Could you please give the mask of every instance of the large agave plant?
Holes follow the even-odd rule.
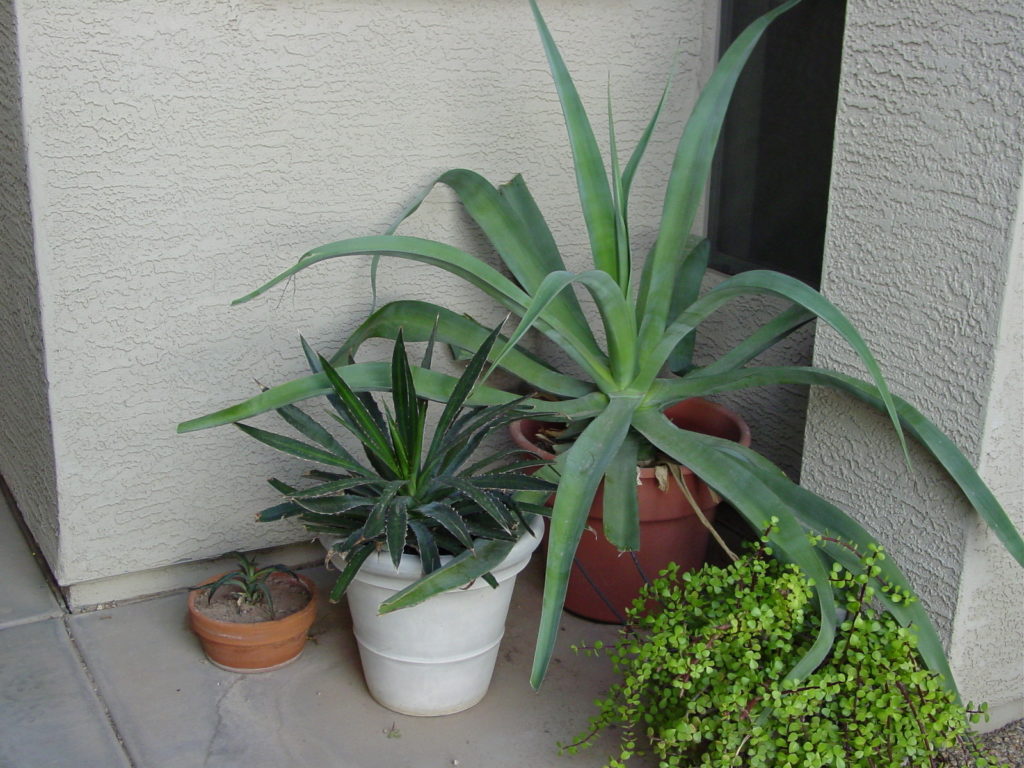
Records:
[[[530,0],[564,113],[595,268],[574,274],[566,269],[551,232],[521,176],[497,188],[477,173],[457,168],[436,181],[451,187],[501,258],[511,279],[475,256],[443,243],[389,233],[331,243],[309,251],[292,267],[239,301],[248,301],[300,271],[325,260],[359,254],[405,258],[440,267],[475,285],[521,320],[491,360],[536,389],[561,399],[527,401],[541,417],[584,425],[554,468],[560,482],[552,514],[542,614],[531,681],[539,687],[551,657],[572,559],[598,485],[604,478],[610,488],[631,489],[640,445],[646,441],[672,459],[687,466],[733,504],[757,530],[770,530],[774,551],[813,579],[821,621],[817,640],[789,675],[799,678],[817,668],[833,644],[837,611],[828,576],[832,560],[856,571],[860,568],[852,550],[866,551],[873,539],[851,516],[794,483],[763,457],[734,443],[677,429],[661,414],[664,407],[683,398],[772,384],[813,384],[842,390],[888,414],[904,446],[906,430],[938,459],[1018,561],[1024,566],[1024,543],[999,504],[955,446],[912,406],[890,394],[875,358],[848,319],[818,292],[791,277],[768,271],[748,272],[726,280],[701,297],[699,291],[709,251],[707,242],[690,236],[726,110],[738,75],[766,27],[800,0],[788,0],[750,25],[727,50],[699,98],[680,139],[669,178],[657,241],[640,266],[631,255],[627,213],[630,187],[660,111],[660,104],[625,166],[620,165],[612,131],[610,168],[606,169],[582,102],[535,1]],[[329,361],[354,390],[387,386],[387,373],[371,363],[352,363],[352,353],[369,337],[394,338],[402,328],[408,340],[427,340],[435,327],[438,339],[463,350],[475,350],[488,336],[486,327],[434,304],[398,300],[374,312]],[[871,378],[867,381],[812,367],[749,367],[748,362],[814,317],[831,325],[856,350]],[[702,321],[725,303],[744,294],[774,294],[792,305],[712,364],[697,369],[690,364],[694,336]],[[179,426],[183,432],[228,423],[329,391],[328,377],[321,373],[276,387],[251,400]],[[953,686],[940,642],[920,604],[892,603],[886,606],[904,625],[917,625],[923,658]],[[604,510],[605,535],[622,550],[636,549],[639,540],[635,496],[629,492],[608,495],[616,500]],[[585,373],[580,379],[555,369],[517,345],[531,326],[558,345]],[[608,342],[602,346],[592,331],[570,286],[583,287],[595,300]],[[413,371],[420,393],[447,400],[455,382],[431,371]],[[868,576],[905,588],[910,586],[890,560]],[[473,396],[478,404],[507,403],[514,395],[482,385]],[[826,536],[825,547],[810,546],[807,531]],[[429,188],[406,211],[412,214]]]

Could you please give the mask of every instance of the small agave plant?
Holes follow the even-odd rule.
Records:
[[[419,395],[401,332],[396,336],[390,368],[391,405],[381,408],[370,393],[356,393],[323,357],[316,356],[302,340],[313,371],[322,371],[329,383],[330,417],[360,442],[367,461],[359,461],[325,427],[292,404],[276,409],[281,418],[310,442],[240,424],[239,429],[263,443],[288,454],[329,467],[306,473],[318,483],[302,490],[272,478],[269,482],[286,500],[258,514],[262,522],[296,516],[310,532],[335,541],[328,547],[328,558],[338,552],[346,562],[329,596],[332,602],[339,600],[366,559],[379,550],[386,550],[396,568],[406,551],[419,556],[424,577],[385,602],[386,611],[408,606],[479,577],[497,587],[490,570],[501,563],[521,535],[532,535],[526,514],[546,509],[512,497],[514,491],[550,494],[554,484],[522,473],[545,462],[507,460],[515,453],[505,450],[474,456],[489,434],[525,413],[517,400],[493,406],[465,407],[465,403],[476,386],[497,337],[497,329],[482,344],[456,382],[432,432],[427,426],[429,400]],[[418,371],[421,377],[429,377],[433,346],[431,339]]]
[[[820,617],[816,640],[788,673],[793,680],[806,677],[824,661],[836,638],[837,597],[828,580],[833,561],[860,573],[864,567],[841,546],[812,547],[807,533],[850,542],[865,552],[875,541],[850,515],[793,482],[762,456],[732,442],[675,428],[661,411],[678,400],[765,385],[794,384],[826,386],[845,392],[888,415],[902,444],[908,432],[936,457],[1018,562],[1024,565],[1024,542],[991,492],[952,442],[907,402],[891,395],[875,357],[851,322],[820,293],[792,277],[769,271],[752,271],[726,279],[702,296],[700,290],[709,255],[708,241],[691,235],[732,91],[748,57],[771,22],[800,1],[787,0],[752,23],[725,52],[701,94],[681,136],[668,179],[658,237],[645,259],[636,260],[631,249],[628,212],[629,190],[658,118],[660,103],[625,166],[620,165],[610,119],[611,159],[607,169],[581,99],[535,1],[530,1],[565,117],[594,268],[576,273],[567,270],[552,233],[521,176],[497,188],[472,170],[451,169],[436,181],[451,187],[502,261],[509,277],[477,256],[441,242],[393,234],[353,238],[314,248],[287,270],[237,302],[249,301],[301,271],[329,259],[361,255],[398,257],[439,267],[474,285],[521,320],[514,332],[490,353],[490,361],[554,400],[528,399],[532,417],[575,424],[576,439],[547,472],[559,482],[551,519],[542,612],[531,683],[539,687],[552,655],[572,561],[598,486],[629,488],[635,477],[638,453],[647,445],[692,470],[760,531],[778,519],[770,535],[774,551],[810,579]],[[488,335],[487,327],[435,304],[395,300],[372,314],[315,375],[274,387],[258,397],[179,426],[182,432],[230,423],[331,391],[337,378],[356,391],[388,387],[388,373],[374,363],[353,363],[353,353],[370,337],[425,341],[431,335],[460,350],[476,350]],[[747,364],[813,318],[831,325],[858,354],[870,378],[863,380],[818,367],[766,367]],[[773,294],[790,306],[710,365],[693,366],[693,342],[701,324],[727,301],[748,294]],[[921,605],[890,602],[885,608],[905,626],[916,626],[923,658],[954,687],[939,638]],[[635,493],[621,493],[604,510],[604,534],[624,552],[639,547],[639,530]],[[528,353],[519,343],[529,328],[536,328],[579,366],[583,376],[570,375]],[[412,371],[422,396],[446,402],[459,389],[457,381],[426,371]],[[599,342],[571,288],[585,288],[598,308],[606,342]],[[509,403],[515,394],[480,385],[468,402],[482,406]],[[904,588],[910,586],[891,560],[884,562],[877,577]],[[403,219],[415,211],[429,188],[407,210]]]
[[[190,588],[190,591],[206,591],[207,602],[212,602],[215,593],[222,587],[227,586],[236,587],[235,599],[239,610],[265,604],[271,618],[275,617],[272,595],[267,583],[270,576],[275,573],[284,573],[299,581],[298,575],[292,570],[280,564],[258,567],[255,558],[236,551],[229,554],[235,558],[238,567],[222,576],[214,582]]]

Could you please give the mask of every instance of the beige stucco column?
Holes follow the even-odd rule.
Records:
[[[1023,6],[1011,3],[965,4],[947,0],[917,0],[899,4],[850,1],[839,102],[823,291],[853,319],[878,357],[894,389],[936,422],[977,466],[1019,528],[1024,528],[1022,333],[1021,241],[1024,83]],[[810,402],[802,477],[805,484],[854,511],[879,536],[916,586],[947,644],[956,678],[965,699],[990,701],[995,714],[992,726],[1024,714],[1024,573],[977,523],[974,513],[933,462],[918,451],[912,452],[913,472],[908,471],[886,420],[841,395],[818,391]],[[818,330],[815,363],[860,373],[855,356],[833,333]]]

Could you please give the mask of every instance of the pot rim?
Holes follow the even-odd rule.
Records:
[[[415,554],[403,553],[398,569],[395,568],[388,553],[379,551],[370,555],[364,562],[356,576],[364,572],[368,575],[390,579],[406,579],[411,583],[423,576],[420,558]],[[538,514],[531,514],[526,517],[535,535],[525,532],[516,542],[507,557],[491,571],[499,582],[504,576],[504,571],[515,568],[514,573],[518,573],[518,564],[525,562],[540,543],[544,532],[544,517]],[[320,542],[327,550],[337,539],[320,537]],[[442,566],[454,559],[453,555],[443,555],[440,560]],[[344,564],[344,558],[337,552],[331,555],[332,562],[336,557]]]
[[[196,601],[199,595],[199,589],[189,590],[187,605],[189,614],[194,623],[198,623],[212,630],[222,632],[238,632],[240,627],[254,628],[254,633],[263,628],[276,628],[292,623],[299,625],[305,622],[309,615],[316,613],[317,589],[315,583],[308,577],[298,572],[296,575],[309,594],[309,600],[305,606],[297,611],[284,617],[255,622],[238,622],[224,621],[212,618],[201,612],[196,608]],[[229,572],[225,572],[201,582],[200,587],[214,582]],[[291,578],[287,573],[274,573],[269,576],[270,579]]]
[[[701,402],[710,410],[726,417],[735,424],[741,437],[736,442],[745,447],[749,447],[751,443],[751,435],[749,427],[743,418],[733,410],[721,404],[699,397],[692,397],[681,400],[667,407],[662,411],[666,413],[679,404],[686,402]],[[529,423],[545,423],[538,419],[525,418],[511,422],[509,426],[514,442],[526,451],[532,452],[539,457],[548,461],[556,460],[556,455],[535,444],[525,433],[524,426]],[[656,475],[655,467],[638,467],[638,474],[641,479],[654,479]],[[677,464],[684,476],[694,474],[691,469],[682,464]]]

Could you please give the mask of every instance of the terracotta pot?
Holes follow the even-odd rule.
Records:
[[[299,579],[310,595],[310,600],[301,610],[280,619],[254,623],[234,623],[212,619],[197,611],[195,604],[200,592],[193,590],[188,597],[189,626],[198,636],[204,651],[211,662],[226,670],[245,673],[265,671],[281,667],[297,658],[303,650],[309,629],[316,616],[316,586],[310,579],[300,574]],[[269,579],[291,579],[288,574],[274,573]],[[216,577],[203,583],[211,583],[220,577]]]
[[[588,515],[587,527],[579,544],[569,581],[565,609],[586,618],[612,623],[622,623],[626,609],[637,596],[645,578],[652,579],[671,562],[676,562],[682,570],[692,570],[704,564],[709,534],[673,479],[665,491],[659,490],[654,468],[640,468],[640,484],[637,489],[640,526],[640,550],[633,555],[619,552],[603,535],[603,482],[599,487]],[[700,398],[690,398],[665,409],[666,415],[677,427],[735,441],[747,447],[750,443],[750,430],[739,416],[725,407]],[[682,475],[690,492],[707,518],[713,522],[718,500],[709,487],[685,467],[681,467]],[[543,458],[553,459],[554,455],[535,444],[532,440],[544,423],[526,418],[510,426],[513,440],[522,448]]]

